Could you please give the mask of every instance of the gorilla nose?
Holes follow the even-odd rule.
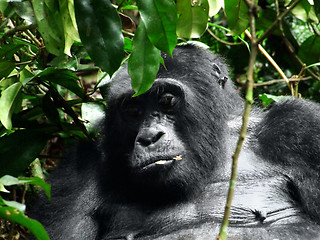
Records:
[[[148,146],[154,144],[160,140],[161,138],[165,133],[165,132],[160,129],[156,128],[148,128],[144,129],[141,129],[137,137],[137,142],[143,146],[147,147]]]

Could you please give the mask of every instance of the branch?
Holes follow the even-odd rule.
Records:
[[[36,26],[36,24],[32,24],[30,25],[24,25],[18,26],[14,28],[9,30],[3,34],[4,35],[0,38],[0,42],[6,41],[4,40],[10,36],[14,36],[13,35],[18,32],[24,31],[35,28]]]
[[[273,79],[275,80],[271,80],[266,82],[258,83],[254,83],[254,88],[259,87],[272,85],[277,83],[286,82],[286,80],[284,79]],[[312,79],[312,77],[310,76],[308,77],[303,78],[299,78],[293,77],[288,79],[289,82],[293,82],[306,81]]]
[[[259,43],[261,42],[271,34],[282,20],[295,6],[302,0],[297,0],[291,4],[283,13],[279,15],[272,25],[267,29],[257,41]],[[246,1],[247,3],[247,0]]]
[[[233,43],[225,41],[216,36],[208,27],[207,31],[211,36],[219,42],[225,45],[234,46],[243,45],[242,41],[241,43]]]

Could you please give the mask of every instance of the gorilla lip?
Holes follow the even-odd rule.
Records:
[[[167,165],[171,164],[176,161],[181,161],[182,159],[182,155],[177,155],[177,156],[170,158],[165,159],[164,157],[158,158],[156,158],[160,160],[152,161],[148,163],[144,166],[141,167],[142,170],[146,170],[155,166],[163,165]]]
[[[179,155],[171,159],[167,160],[160,160],[155,162],[155,164],[160,165],[166,164],[166,163],[174,161],[178,161],[182,160],[182,159],[181,155]]]

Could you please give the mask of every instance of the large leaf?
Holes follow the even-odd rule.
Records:
[[[105,71],[111,75],[118,69],[121,63],[124,53],[123,46],[124,48],[123,37],[121,30],[121,22],[116,10],[112,5],[109,0],[97,0],[93,1],[87,0],[75,0],[75,11],[78,28],[81,40],[88,52],[88,53],[95,63]]]
[[[16,65],[12,62],[8,61],[0,61],[0,81],[3,78],[5,78],[14,70],[15,66]]]
[[[140,21],[133,40],[133,51],[128,61],[128,72],[131,78],[132,82],[132,87],[135,92],[135,97],[147,91],[152,85],[154,81],[159,68],[161,56],[161,52],[152,44],[146,34],[146,30],[144,25],[142,21]]]
[[[48,81],[56,83],[68,89],[76,94],[80,97],[83,98],[85,97],[85,93],[83,89],[79,86],[79,79],[77,75],[76,75],[72,72],[68,70],[64,70],[53,68],[47,68],[47,69],[39,73],[35,76],[35,78],[39,78],[43,80],[48,80]]]
[[[176,6],[173,0],[138,0],[137,3],[140,12],[141,18],[146,28],[148,36],[151,42],[159,49],[171,55],[174,48],[177,40],[176,31],[177,13]]]
[[[314,0],[314,7],[315,13],[319,21],[320,21],[320,0]]]
[[[302,61],[308,65],[315,63],[320,61],[320,37],[315,35],[313,36],[311,36],[302,43],[299,49],[298,54]]]
[[[11,2],[11,3],[14,7],[16,13],[22,18],[30,22],[34,23],[36,22],[34,16],[34,12],[30,1],[24,1],[20,2]],[[1,3],[1,0],[0,1]]]
[[[105,111],[104,106],[102,103],[94,102],[89,102],[87,103],[83,103],[81,107],[81,115],[82,120],[83,120],[88,132],[93,136],[97,136],[99,132],[99,124],[104,117],[105,115]]]
[[[5,128],[10,129],[12,128],[12,123],[11,118],[13,113],[20,109],[21,103],[21,96],[20,92],[22,85],[20,82],[16,82],[9,87],[4,90],[1,94],[2,94],[0,98],[0,119],[2,123]]]
[[[59,0],[59,5],[60,13],[62,18],[62,22],[64,30],[65,44],[64,51],[67,55],[71,56],[71,52],[70,51],[71,47],[75,40],[76,41],[80,41],[79,34],[78,36],[78,31],[75,19],[74,7],[74,3],[73,0]]]
[[[177,35],[182,38],[186,39],[193,38],[197,38],[201,36],[207,28],[207,24],[209,15],[209,5],[207,0],[192,0],[194,1],[186,0],[177,0],[177,11],[179,15],[179,18],[177,22]]]
[[[35,17],[37,22],[39,31],[41,34],[45,42],[46,48],[51,54],[59,55],[63,54],[64,50],[64,34],[62,22],[61,17],[59,10],[58,2],[54,0],[33,0],[32,2],[34,10]]]
[[[209,12],[209,16],[211,17],[217,14],[224,5],[224,0],[208,0],[209,5],[210,9]]]
[[[303,21],[307,22],[310,20],[316,23],[320,22],[319,21],[316,14],[315,9],[318,6],[314,6],[316,7],[311,6],[308,0],[303,0],[292,10],[292,14]],[[317,4],[316,1],[315,4]]]
[[[29,218],[19,211],[14,208],[10,207],[1,207],[0,205],[0,218],[8,220],[22,225],[29,229],[39,240],[49,240],[49,237],[44,228],[40,223],[34,220]]]
[[[13,133],[7,136],[0,138],[0,176],[7,175],[17,176],[23,173],[24,171],[29,165],[39,154],[45,146],[49,136],[45,134],[40,131],[30,130],[21,130]]]
[[[25,183],[39,186],[44,190],[49,199],[50,199],[51,194],[50,193],[51,189],[51,185],[45,182],[45,181],[38,177],[24,177],[16,178],[12,176],[8,175],[6,175],[0,178],[0,185],[9,186],[21,184],[25,184]]]
[[[249,18],[248,9],[246,4],[245,1],[241,0],[227,0],[229,1],[225,1],[225,10],[227,17],[230,31],[231,29],[231,34],[236,35],[238,35],[245,31],[248,27],[249,22]]]

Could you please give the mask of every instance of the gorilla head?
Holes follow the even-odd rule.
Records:
[[[174,51],[172,58],[164,54],[165,67],[161,67],[154,84],[151,89],[144,94],[134,98],[129,76],[125,68],[119,70],[114,77],[111,85],[108,90],[108,96],[107,100],[108,112],[105,130],[105,139],[101,148],[105,151],[106,166],[101,167],[102,171],[106,171],[103,180],[109,183],[102,186],[114,186],[113,190],[125,192],[126,197],[133,194],[147,200],[171,201],[175,197],[184,198],[188,195],[202,189],[212,178],[219,179],[219,175],[224,170],[216,171],[223,168],[223,161],[218,159],[226,159],[225,140],[228,119],[230,115],[238,114],[242,102],[228,78],[227,68],[220,58],[207,53],[207,50],[191,45],[177,47]]]

